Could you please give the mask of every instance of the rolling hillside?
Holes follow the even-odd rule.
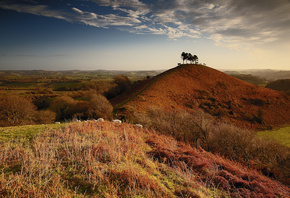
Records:
[[[286,123],[290,123],[290,97],[278,91],[256,86],[233,77],[209,67],[198,65],[186,64],[171,69],[159,75],[135,85],[130,91],[119,96],[111,100],[112,104],[117,108],[124,110],[128,108],[133,108],[139,111],[145,111],[148,107],[153,106],[161,107],[167,110],[171,110],[184,109],[190,111],[201,109],[227,122],[234,123],[239,126],[256,129],[263,129],[270,128],[282,125]]]
[[[201,149],[193,148],[186,144],[169,137],[161,135],[154,131],[146,129],[141,129],[129,124],[115,124],[111,122],[101,122],[89,121],[67,123],[59,128],[46,128],[30,139],[19,137],[3,143],[0,148],[0,169],[1,173],[0,182],[0,197],[7,197],[169,197],[285,197],[289,197],[289,188],[269,178],[254,170],[249,169],[235,162],[227,160],[217,155],[212,154]]]
[[[283,91],[287,93],[290,93],[290,79],[282,79],[278,80],[268,83],[266,87],[267,88],[280,91]]]

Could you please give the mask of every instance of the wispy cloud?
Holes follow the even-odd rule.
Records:
[[[0,8],[5,9],[13,10],[19,12],[32,14],[41,16],[57,18],[57,19],[61,19],[69,21],[71,21],[68,13],[61,11],[49,8],[49,6],[45,5],[29,4],[25,4],[20,1],[15,1],[11,0],[11,1],[4,0],[0,2]]]
[[[93,9],[87,10],[83,7],[67,5],[67,9],[61,9],[51,6],[48,0],[42,5],[35,3],[28,3],[25,1],[4,0],[0,2],[0,8],[14,10],[20,12],[62,19],[71,22],[77,22],[86,24],[92,26],[106,28],[115,27],[125,29],[131,33],[142,34],[154,34],[165,35],[172,39],[184,37],[197,38],[203,37],[213,39],[217,44],[233,48],[249,48],[256,45],[265,45],[271,42],[283,43],[290,42],[290,4],[289,0],[245,0],[241,1],[231,0],[204,0],[206,1],[194,0],[190,1],[184,0],[159,0],[153,4],[145,3],[147,1],[135,0],[86,0],[100,8],[106,7],[106,13],[101,13]]]
[[[76,13],[83,14],[83,11],[77,8],[73,7],[72,10],[76,12]]]

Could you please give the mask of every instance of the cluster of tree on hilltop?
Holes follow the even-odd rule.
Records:
[[[193,55],[190,53],[182,52],[181,57],[183,59],[183,63],[184,65],[184,61],[185,59],[187,63],[187,60],[191,62],[189,63],[193,63],[197,64],[198,63],[198,59],[197,55]]]

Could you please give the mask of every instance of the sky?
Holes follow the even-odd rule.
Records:
[[[201,63],[216,69],[240,70],[249,69],[267,69],[290,70],[290,0],[0,0],[0,70],[96,70],[100,69],[111,70],[158,70],[171,68],[182,62],[181,53],[186,52],[197,55]]]

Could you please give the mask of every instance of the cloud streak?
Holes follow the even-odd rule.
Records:
[[[169,1],[158,0],[154,4],[144,3],[147,1],[135,0],[122,1],[120,0],[89,0],[100,9],[95,9],[86,10],[84,7],[67,5],[67,9],[61,9],[51,5],[45,0],[46,4],[32,3],[28,3],[28,1],[9,1],[5,0],[0,3],[0,8],[14,10],[18,12],[27,13],[60,19],[72,22],[83,23],[87,25],[104,28],[109,28],[113,27],[127,30],[132,33],[141,34],[152,34],[165,35],[172,39],[184,37],[195,38],[208,38],[214,40],[217,44],[233,48],[249,48],[252,46],[262,46],[268,43],[285,43],[290,41],[290,4],[289,0],[245,0],[241,1],[235,0],[194,0],[190,1],[182,0],[167,0]],[[106,8],[106,13],[99,12],[102,8]]]

